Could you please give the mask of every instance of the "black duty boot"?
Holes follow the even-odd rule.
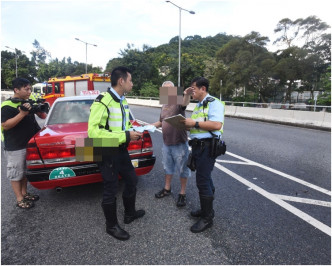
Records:
[[[122,240],[127,240],[131,237],[130,236],[127,232],[120,227],[118,223],[117,216],[116,200],[115,199],[114,203],[108,204],[102,204],[102,208],[106,219],[106,232],[111,235],[117,239]]]
[[[195,211],[191,211],[190,214],[192,217],[201,217],[202,212],[201,209],[199,209]],[[214,214],[215,214],[214,210],[212,208],[212,218],[214,218]],[[215,194],[215,188],[212,189],[213,195]]]
[[[201,216],[199,220],[192,226],[190,230],[194,233],[197,233],[202,232],[213,225],[213,215],[214,217],[213,210],[213,203],[214,197],[212,196],[208,196],[200,195],[201,212]]]
[[[201,217],[202,212],[201,209],[199,209],[195,211],[191,211],[190,214],[192,217],[197,217],[197,218]],[[212,209],[212,218],[214,218],[214,213],[215,215],[214,209]]]
[[[143,217],[145,215],[145,211],[143,210],[138,210],[136,211],[135,207],[136,195],[136,191],[132,196],[128,197],[123,197],[123,202],[125,211],[124,214],[124,222],[125,224],[129,224],[130,223],[136,219]]]
[[[190,214],[192,217],[201,217],[201,213],[202,213],[201,209],[197,209],[196,211],[191,211]]]

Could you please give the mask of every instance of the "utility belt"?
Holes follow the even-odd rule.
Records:
[[[195,138],[189,141],[189,145],[196,149],[199,148],[202,150],[206,147],[211,147],[210,150],[210,156],[213,157],[218,157],[218,156],[223,154],[224,155],[226,151],[226,145],[224,141],[219,138],[221,137],[214,137],[212,138],[207,138],[199,139]]]
[[[188,141],[190,147],[191,146],[196,148],[198,147],[203,148],[207,146],[211,145],[212,139],[213,138],[207,138],[199,139],[195,138]]]
[[[189,141],[189,145],[193,147],[193,149],[200,149],[202,152],[205,148],[206,147],[210,147],[209,156],[212,158],[216,158],[221,155],[223,154],[224,155],[226,151],[226,146],[225,142],[220,139],[220,137],[212,137],[214,138],[209,138],[199,139],[195,138]],[[194,171],[196,170],[196,163],[194,157],[192,156],[192,152],[190,152],[187,163],[187,167]]]

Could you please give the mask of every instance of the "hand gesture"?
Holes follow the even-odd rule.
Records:
[[[185,118],[187,119],[183,120],[183,122],[187,130],[189,130],[189,129],[194,127],[196,122],[196,121],[190,118]]]
[[[184,95],[189,95],[190,97],[193,93],[194,89],[193,87],[189,87],[184,91]]]
[[[139,140],[142,136],[143,134],[139,132],[135,131],[129,131],[130,135],[130,140],[135,141],[135,140]]]
[[[24,116],[28,115],[30,110],[31,110],[31,105],[29,103],[25,103],[21,106],[19,106],[19,109],[20,113],[24,115]],[[22,108],[23,107],[25,108]]]

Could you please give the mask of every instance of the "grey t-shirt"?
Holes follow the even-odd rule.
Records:
[[[178,105],[163,105],[161,109],[160,120],[161,123],[162,121],[162,128],[164,144],[168,146],[186,142],[187,140],[187,134],[186,130],[177,129],[168,123],[164,121],[163,120],[168,117],[173,116],[180,114],[184,115],[185,117],[185,112],[186,106]]]

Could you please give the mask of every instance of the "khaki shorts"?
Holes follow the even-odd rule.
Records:
[[[25,176],[26,170],[26,149],[21,149],[23,150],[10,151],[6,151],[7,159],[7,177],[12,181],[18,181],[22,180]]]

